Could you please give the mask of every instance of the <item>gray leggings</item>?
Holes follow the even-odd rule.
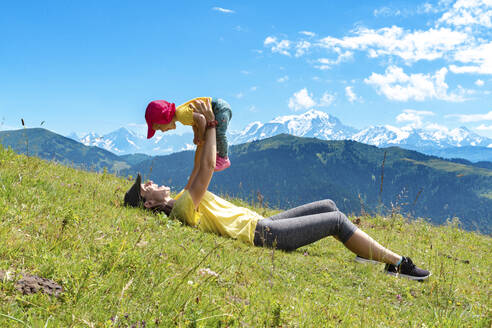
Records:
[[[263,219],[258,221],[255,232],[254,243],[257,246],[266,246],[288,251],[310,244],[318,240],[328,236],[335,236],[344,244],[358,228],[341,212],[337,208],[335,204],[332,200],[320,200],[291,209],[268,218]]]

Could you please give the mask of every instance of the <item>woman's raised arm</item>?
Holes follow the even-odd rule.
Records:
[[[187,184],[184,189],[187,190],[188,190],[191,185],[191,184],[195,178],[197,173],[200,166],[200,162],[203,146],[204,145],[197,145],[195,152],[194,160],[194,164],[193,169],[191,173]]]
[[[197,149],[195,161],[195,167],[190,178],[190,180],[187,186],[196,208],[198,206],[208,188],[210,182],[215,168],[216,152],[216,133],[215,126],[206,128],[204,144]],[[214,115],[212,111],[210,102],[197,101],[194,105],[196,111],[203,113],[207,120],[209,122],[214,120]]]

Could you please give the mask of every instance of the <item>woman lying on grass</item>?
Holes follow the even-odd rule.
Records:
[[[385,248],[357,227],[341,212],[337,208],[332,200],[322,200],[297,207],[268,218],[264,218],[251,210],[236,206],[221,198],[207,191],[215,168],[216,150],[216,143],[214,115],[210,106],[204,102],[196,102],[195,111],[203,113],[207,120],[207,126],[204,143],[197,147],[193,171],[185,188],[174,199],[170,195],[170,188],[156,185],[152,181],[142,184],[139,173],[133,186],[125,193],[124,204],[135,207],[143,207],[157,211],[164,212],[171,218],[177,219],[201,230],[241,240],[256,246],[266,246],[289,251],[314,242],[327,236],[333,236],[343,243],[348,249],[357,255],[356,260],[360,262],[386,262],[385,272],[406,277],[415,280],[424,280],[430,276],[429,271],[416,267],[408,257],[403,257]]]

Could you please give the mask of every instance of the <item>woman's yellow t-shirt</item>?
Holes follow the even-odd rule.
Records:
[[[258,220],[264,219],[263,217],[255,212],[245,208],[237,206],[207,191],[203,197],[198,207],[197,211],[188,190],[182,190],[176,197],[177,199],[170,214],[171,218],[179,220],[206,232],[212,232],[221,235],[244,241],[254,245],[254,234]]]
[[[177,121],[178,121],[184,125],[193,125],[194,121],[193,120],[193,108],[189,105],[192,103],[197,100],[201,100],[205,102],[211,102],[213,98],[209,97],[199,97],[191,100],[177,107],[176,110],[175,114]]]

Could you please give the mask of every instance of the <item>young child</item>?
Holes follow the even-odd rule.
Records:
[[[194,132],[194,144],[199,145],[204,139],[206,124],[205,117],[200,113],[194,112],[191,105],[194,101],[199,100],[206,102],[211,102],[213,111],[217,122],[216,131],[217,154],[215,171],[222,171],[230,166],[230,161],[228,157],[228,144],[226,134],[229,122],[232,116],[232,112],[229,104],[225,100],[207,97],[200,97],[191,100],[181,105],[176,108],[174,103],[170,103],[164,100],[158,100],[150,102],[147,106],[145,116],[148,127],[148,139],[152,138],[157,130],[165,132],[176,128],[176,120],[185,125],[191,125]]]

